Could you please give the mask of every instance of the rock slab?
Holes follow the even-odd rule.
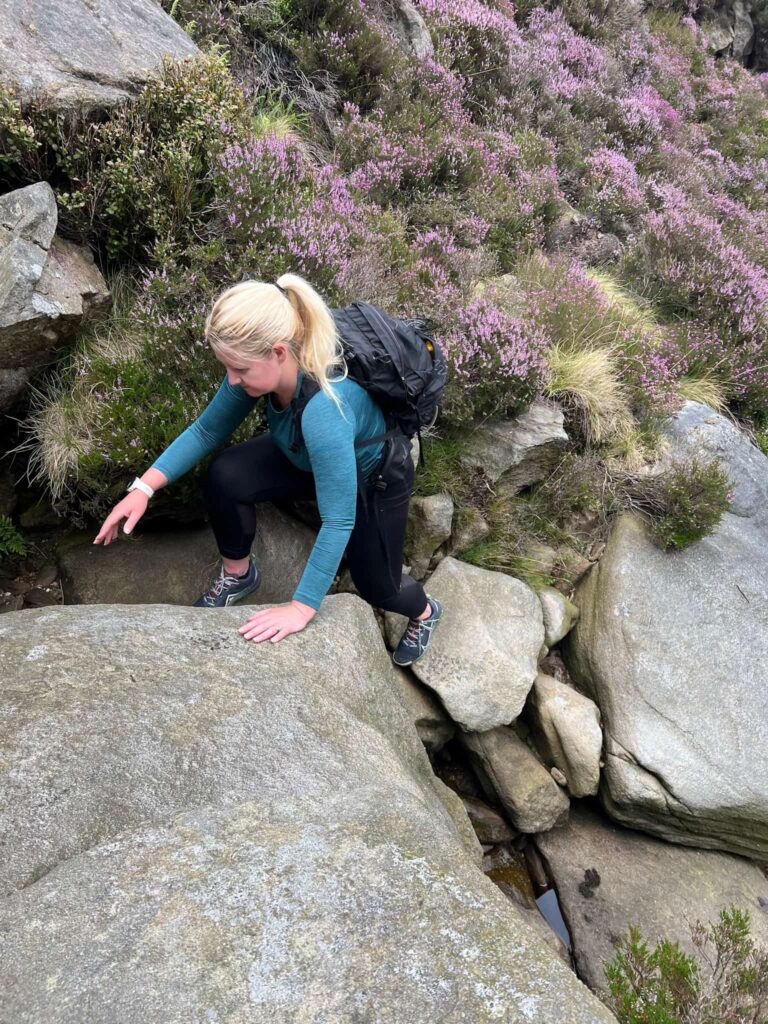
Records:
[[[152,0],[38,0],[34,3],[20,3],[15,0],[0,0],[0,83],[15,90],[23,106],[34,100],[44,100],[56,109],[91,109],[109,107],[135,94],[159,67],[164,54],[178,60],[198,53],[198,49],[183,29]]]
[[[470,470],[481,470],[491,482],[498,494],[514,495],[524,488],[544,479],[568,443],[568,436],[564,428],[564,415],[559,407],[536,401],[523,413],[511,419],[486,423],[474,431],[467,440],[460,460]]]
[[[615,526],[602,559],[576,591],[581,618],[563,644],[573,680],[600,706],[605,734],[605,766],[601,796],[609,813],[619,821],[673,841],[765,859],[768,855],[768,530],[768,459],[725,418],[690,402],[666,427],[675,454],[718,455],[733,481],[733,506],[714,533],[680,552],[664,553],[652,542],[643,524],[625,516]]]
[[[111,299],[106,283],[95,265],[91,253],[55,235],[58,219],[55,197],[49,183],[41,182],[0,196],[0,410],[10,408],[34,372],[46,363],[55,349],[70,338],[87,317],[102,313],[108,309]]]
[[[693,954],[689,927],[698,919],[706,923],[716,920],[721,909],[733,904],[750,912],[753,938],[762,946],[768,946],[768,918],[759,901],[768,898],[768,879],[756,864],[733,855],[680,847],[616,825],[589,806],[574,803],[567,826],[553,830],[536,839],[556,886],[558,896],[572,939],[578,974],[592,989],[606,989],[603,965],[615,955],[615,943],[627,934],[629,925],[638,926],[651,947],[665,937]]]
[[[107,546],[93,544],[93,533],[76,534],[61,544],[56,553],[66,604],[147,604],[160,603],[192,605],[208,587],[219,571],[220,559],[212,532],[205,528],[178,531],[172,534],[146,531],[127,538],[121,534],[117,541]],[[242,606],[290,601],[300,579],[314,542],[314,532],[268,503],[259,506],[257,534],[252,548],[262,575],[262,584],[257,592],[242,602]]]
[[[479,734],[465,733],[460,737],[469,753],[481,781],[489,796],[501,802],[515,828],[524,833],[543,832],[564,821],[568,815],[569,799],[525,742],[509,727],[499,727]]]
[[[394,1024],[455,1020],[596,1024],[614,1019],[551,952],[480,869],[477,844],[457,797],[436,783],[401,697],[371,609],[356,597],[332,596],[306,630],[277,645],[247,643],[236,633],[242,610],[122,606],[68,607],[7,614],[0,622],[4,659],[0,685],[3,901],[0,905],[5,1015],[16,1024],[133,1024],[137,1021],[229,1021],[241,1024],[361,1021]]]
[[[593,702],[572,687],[546,674],[538,673],[528,700],[527,711],[536,746],[547,765],[562,772],[570,794],[575,797],[594,796],[598,791],[603,740],[599,710]]]

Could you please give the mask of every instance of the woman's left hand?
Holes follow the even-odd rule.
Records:
[[[289,605],[263,609],[251,616],[245,624],[239,628],[239,632],[247,640],[252,640],[257,643],[268,640],[274,643],[293,633],[300,632],[316,614],[316,609],[297,601],[292,601]]]

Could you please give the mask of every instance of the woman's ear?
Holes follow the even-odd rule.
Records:
[[[288,350],[285,343],[279,342],[272,345],[272,352],[277,358],[279,363],[285,362]]]

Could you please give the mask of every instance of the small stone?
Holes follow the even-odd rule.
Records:
[[[60,603],[57,593],[52,590],[45,590],[36,588],[27,592],[24,596],[24,601],[27,606],[32,607],[43,607],[57,605]]]
[[[550,773],[555,781],[561,786],[565,788],[568,782],[567,778],[561,770],[555,766],[550,768]]]
[[[542,606],[545,630],[545,643],[550,647],[556,646],[573,627],[578,620],[579,610],[576,605],[556,589],[551,587],[537,588],[537,593]]]
[[[37,576],[36,583],[37,587],[45,588],[54,583],[58,576],[58,569],[56,565],[52,563],[48,563],[42,567]]]

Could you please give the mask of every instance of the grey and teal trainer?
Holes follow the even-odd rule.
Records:
[[[261,581],[261,574],[255,563],[255,557],[251,553],[249,567],[247,573],[242,577],[227,574],[222,566],[220,573],[207,592],[194,603],[193,607],[226,607],[234,604],[253,593],[259,588]]]
[[[395,664],[401,666],[409,666],[424,655],[430,643],[436,626],[442,615],[443,609],[440,603],[427,595],[431,608],[431,615],[423,619],[410,619],[407,627],[397,647],[393,652],[392,657]]]

